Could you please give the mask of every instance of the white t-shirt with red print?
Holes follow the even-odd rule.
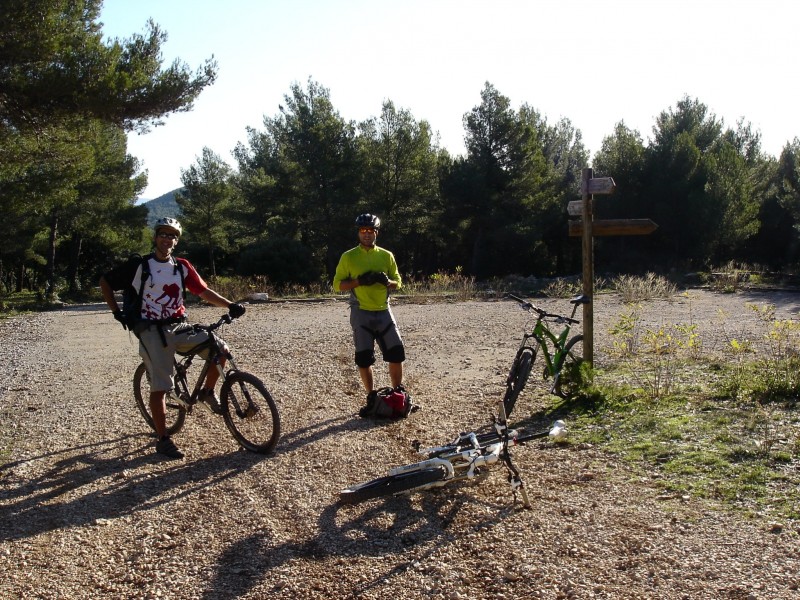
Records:
[[[199,296],[208,288],[207,284],[199,275],[193,266],[186,259],[170,257],[167,261],[160,261],[153,257],[149,257],[148,262],[150,273],[145,280],[142,292],[142,302],[141,315],[144,320],[158,321],[183,317],[186,311],[183,299],[183,291],[181,287],[181,274],[178,269],[183,269],[183,283],[191,293]],[[141,263],[135,273],[132,285],[137,291],[141,282],[142,268]]]

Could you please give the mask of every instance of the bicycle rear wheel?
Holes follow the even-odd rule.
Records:
[[[229,374],[221,389],[221,399],[225,424],[238,443],[247,450],[258,453],[269,453],[276,446],[280,433],[280,419],[276,403],[263,383],[255,376],[249,373],[236,371]]]
[[[584,362],[583,355],[583,335],[577,335],[570,339],[565,346],[564,351],[555,367],[557,375],[553,387],[554,393],[563,398],[570,398],[576,395],[583,387],[585,383],[585,377],[582,371],[582,366]]]
[[[530,374],[535,357],[534,351],[530,348],[523,348],[518,352],[508,376],[507,381],[507,389],[503,400],[506,417],[510,417],[516,402],[521,392],[524,388]]]
[[[427,484],[442,480],[446,474],[442,467],[433,467],[407,473],[382,477],[346,488],[340,492],[340,502],[346,504],[353,504],[375,498],[388,496],[411,490]]]
[[[137,368],[134,374],[133,381],[134,395],[137,406],[144,419],[150,428],[155,432],[155,425],[152,416],[150,406],[150,393],[151,391],[149,373],[148,375],[145,364],[141,363]],[[186,409],[168,393],[165,398],[166,434],[170,436],[174,435],[183,427],[186,416]]]

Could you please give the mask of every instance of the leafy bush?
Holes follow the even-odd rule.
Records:
[[[644,277],[627,275],[622,275],[615,277],[612,281],[612,286],[620,295],[624,303],[632,303],[659,298],[669,298],[677,293],[677,286],[662,276],[649,272]]]
[[[459,301],[474,298],[477,292],[477,288],[474,277],[464,275],[461,267],[457,267],[454,273],[440,271],[422,280],[417,280],[409,278],[403,282],[402,292],[411,296],[417,295],[450,296],[454,295]]]

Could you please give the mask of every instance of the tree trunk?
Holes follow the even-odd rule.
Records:
[[[51,216],[50,229],[50,233],[48,245],[46,270],[47,278],[45,291],[47,299],[55,297],[55,267],[56,245],[58,229],[58,214],[56,209],[53,209]]]
[[[25,269],[25,265],[23,261],[19,267],[19,273],[16,282],[16,287],[15,289],[16,293],[21,293],[24,287]]]
[[[75,294],[79,292],[81,288],[79,280],[79,263],[82,245],[82,236],[75,232],[72,235],[70,257],[70,261],[68,271],[68,289],[70,294]]]

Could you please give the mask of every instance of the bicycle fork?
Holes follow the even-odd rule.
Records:
[[[167,397],[172,399],[190,413],[194,403],[191,400],[191,395],[188,388],[188,383],[186,377],[188,366],[176,360],[174,363],[173,390],[167,394]]]
[[[237,416],[241,419],[252,419],[258,415],[261,410],[253,400],[250,390],[243,379],[238,378],[236,382],[227,387],[228,393],[223,400],[227,405],[231,404]],[[234,368],[227,371],[227,375],[236,372],[236,368],[234,364]],[[223,372],[222,378],[225,382],[226,375]],[[238,392],[234,389],[238,383]]]
[[[531,506],[524,483],[518,470],[511,460],[511,456],[506,445],[504,447],[503,453],[501,457],[508,471],[508,479],[514,500],[516,502],[518,491],[521,497],[522,503],[524,509],[530,509]]]

